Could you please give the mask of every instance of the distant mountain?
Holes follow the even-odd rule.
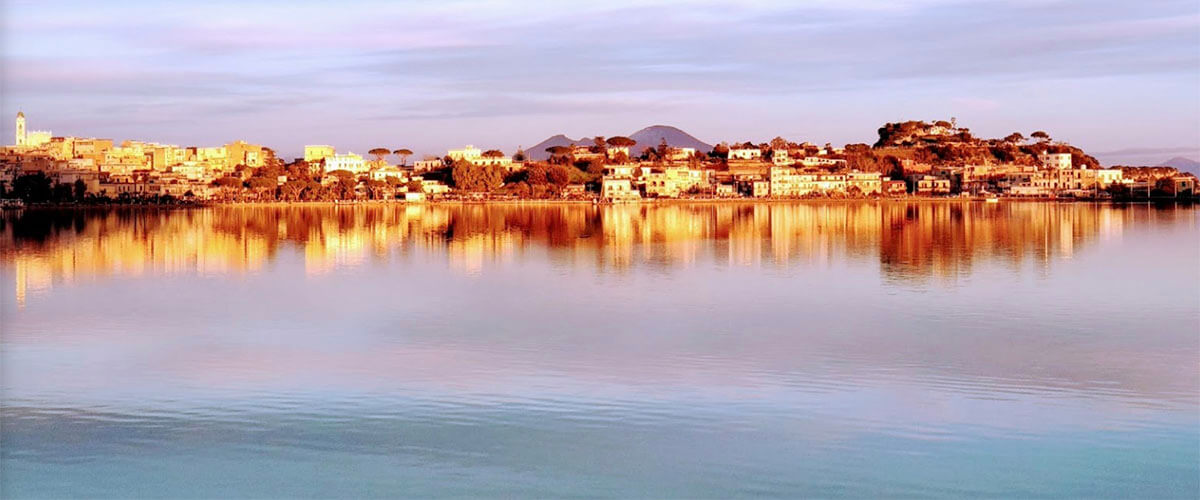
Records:
[[[699,140],[687,133],[675,127],[662,125],[655,125],[642,129],[627,136],[638,143],[630,149],[631,154],[638,154],[644,147],[657,147],[664,138],[669,146],[681,148],[694,148],[697,152],[706,153],[711,150],[712,146]],[[570,138],[562,134],[559,134],[548,138],[534,145],[524,149],[528,158],[541,161],[549,158],[549,154],[546,149],[556,146],[593,145],[593,138],[587,137],[576,140]]]
[[[638,143],[631,149],[631,153],[641,152],[645,147],[657,147],[664,138],[670,147],[684,148],[693,148],[699,153],[703,154],[712,150],[713,146],[699,140],[687,133],[675,127],[662,125],[654,125],[640,130],[628,136]]]
[[[1193,160],[1185,157],[1180,156],[1172,158],[1161,163],[1162,166],[1168,166],[1173,167],[1182,172],[1189,172],[1200,177],[1200,161]]]
[[[541,161],[548,159],[550,155],[546,150],[553,147],[560,146],[585,145],[593,144],[593,139],[587,138],[576,140],[571,139],[562,134],[558,134],[548,138],[534,145],[524,149],[526,155],[529,159]]]

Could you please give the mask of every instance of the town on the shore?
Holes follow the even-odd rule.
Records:
[[[978,139],[954,121],[911,121],[887,124],[878,130],[879,140],[875,144],[819,145],[776,138],[764,143],[724,142],[703,150],[671,144],[666,137],[646,144],[624,136],[572,141],[529,153],[519,149],[512,154],[469,146],[408,163],[414,152],[405,148],[373,148],[364,156],[325,145],[305,145],[302,157],[286,161],[270,148],[241,141],[211,147],[181,146],[141,141],[59,136],[47,131],[26,131],[26,117],[17,113],[15,143],[0,150],[0,198],[9,203],[169,203],[307,201],[572,200],[602,202],[631,202],[662,199],[808,199],[928,197],[1073,199],[1094,200],[1196,199],[1196,176],[1168,167],[1102,167],[1094,157],[1041,131],[995,139]]]

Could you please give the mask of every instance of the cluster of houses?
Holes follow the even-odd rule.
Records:
[[[188,192],[200,198],[208,195],[215,179],[232,173],[238,168],[255,168],[263,166],[270,151],[262,146],[239,141],[216,147],[184,147],[142,141],[126,140],[118,145],[111,139],[55,136],[48,131],[27,131],[24,113],[18,113],[16,120],[16,139],[13,146],[0,149],[0,183],[10,187],[16,178],[27,173],[42,172],[61,184],[83,183],[89,193],[105,193],[111,196],[126,194],[137,196],[164,195],[182,196]]]
[[[794,157],[788,149],[774,149],[769,158],[757,147],[740,146],[729,149],[727,160],[719,167],[640,163],[611,165],[606,168],[600,191],[601,198],[611,201],[632,201],[645,198],[674,198],[690,194],[718,197],[785,198],[824,197],[979,196],[1102,198],[1113,185],[1121,185],[1136,193],[1156,189],[1156,179],[1128,179],[1121,168],[1092,169],[1073,166],[1070,153],[1042,153],[1038,165],[993,164],[943,166],[919,164],[910,160],[900,161],[906,176],[891,179],[878,172],[866,172],[848,169],[841,148],[822,148],[818,154]],[[1170,194],[1195,192],[1196,177],[1188,175],[1170,176],[1165,190]]]
[[[1071,153],[1042,153],[1037,165],[996,164],[941,166],[919,164],[907,159],[902,162],[903,178],[890,178],[880,173],[848,169],[845,148],[799,144],[756,145],[747,143],[724,146],[721,156],[686,148],[660,148],[654,158],[633,159],[628,145],[611,142],[607,145],[566,147],[557,153],[572,161],[603,164],[603,174],[594,185],[570,184],[561,190],[564,197],[591,198],[614,202],[633,201],[651,198],[771,198],[932,196],[1099,197],[1114,184],[1149,193],[1160,179],[1128,179],[1120,168],[1094,169],[1073,165]],[[238,141],[216,147],[186,147],[128,140],[117,145],[110,139],[53,136],[49,131],[26,131],[25,115],[17,113],[15,145],[0,150],[0,183],[9,186],[18,175],[41,171],[62,185],[82,182],[89,193],[117,196],[127,193],[134,196],[168,195],[206,199],[223,189],[216,180],[226,177],[246,179],[254,169],[264,166],[274,153],[264,146]],[[389,185],[389,196],[414,200],[453,195],[450,185],[425,174],[459,162],[502,169],[510,174],[526,167],[523,153],[510,157],[497,150],[483,151],[472,146],[449,151],[442,157],[427,157],[408,166],[404,153],[399,165],[388,164],[379,153],[373,160],[351,152],[339,153],[329,145],[307,145],[302,158],[325,186],[338,181],[346,171],[359,180],[361,190],[371,180]],[[1195,193],[1195,176],[1175,175],[1168,184],[1169,191]],[[278,186],[290,180],[283,174],[275,179]]]

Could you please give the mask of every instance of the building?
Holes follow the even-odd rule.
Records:
[[[83,139],[77,138],[72,142],[73,152],[73,156],[77,158],[89,158],[99,163],[103,160],[107,152],[113,148],[114,144],[113,140],[109,139],[93,139],[95,138]]]
[[[901,180],[893,180],[889,179],[887,180],[881,180],[881,189],[884,194],[888,196],[903,196],[907,194],[907,186],[905,181]]]
[[[26,120],[23,112],[19,111],[16,116],[15,121],[15,140],[14,145],[19,147],[21,146],[25,146],[26,136]]]
[[[859,172],[858,171],[846,173],[846,188],[848,192],[852,192],[856,191],[860,194],[865,195],[877,195],[882,193],[882,184],[880,172]]]
[[[223,171],[232,169],[233,165],[229,165],[229,159],[227,149],[223,146],[215,147],[191,147],[187,148],[187,160],[206,163],[214,169]]]
[[[434,157],[429,157],[418,161],[414,161],[413,168],[414,173],[419,173],[439,169],[443,167],[444,163],[442,159]]]
[[[653,168],[643,176],[647,196],[662,197],[676,197],[706,183],[705,178],[702,171],[680,166],[675,167]]]
[[[604,177],[601,182],[601,198],[607,201],[633,201],[640,200],[641,196],[638,190],[634,189],[631,179],[627,178]]]
[[[804,167],[830,167],[845,166],[846,161],[843,159],[836,159],[819,156],[806,156],[799,161]]]
[[[306,145],[304,148],[304,162],[317,163],[335,154],[335,150],[332,146],[326,145]]]
[[[950,194],[950,180],[948,179],[929,175],[916,174],[909,177],[913,187],[914,194],[929,196],[946,195]]]
[[[211,178],[209,173],[210,169],[203,163],[192,161],[187,161],[178,165],[170,166],[170,172],[177,174],[189,180],[202,180]]]
[[[485,155],[469,161],[474,165],[481,166],[495,166],[502,167],[511,170],[515,169],[513,160],[509,157],[501,155],[502,156],[489,156]],[[520,164],[515,164],[516,168],[520,166]]]
[[[464,160],[470,162],[477,160],[482,157],[482,151],[472,145],[466,145],[463,149],[453,150],[448,150],[447,155],[452,161]]]
[[[817,178],[816,174],[802,173],[791,167],[773,166],[768,171],[768,195],[772,197],[797,197],[806,195],[815,191]],[[751,193],[756,197],[761,196],[756,192]],[[757,190],[752,187],[753,192]]]
[[[431,195],[442,195],[447,193],[451,190],[449,186],[437,180],[423,179],[421,181],[423,193],[424,192]]]
[[[695,148],[670,148],[667,159],[670,161],[679,161],[688,160],[696,154]]]
[[[728,158],[730,160],[760,160],[762,157],[762,151],[756,147],[738,147],[729,149]]]
[[[49,131],[28,131],[26,128],[26,119],[24,113],[19,111],[15,120],[15,141],[14,145],[18,147],[37,147],[50,142],[53,134]]]
[[[1165,190],[1169,195],[1177,197],[1188,197],[1196,195],[1196,185],[1197,179],[1190,175],[1181,175],[1172,176],[1159,183],[1164,186]]]
[[[816,187],[819,192],[827,194],[832,193],[845,193],[847,186],[847,176],[843,174],[821,174],[817,176]]]
[[[1119,184],[1123,182],[1123,171],[1120,169],[1111,169],[1098,169],[1093,171],[1095,175],[1096,182],[1101,189],[1106,188],[1113,184]]]
[[[627,163],[625,164],[618,164],[608,165],[604,167],[604,175],[607,177],[628,178],[632,177],[634,170],[640,166],[637,164]],[[652,167],[648,165],[646,169],[651,171]]]
[[[625,146],[617,146],[609,145],[606,150],[606,154],[609,159],[615,159],[619,155],[623,154],[626,159],[629,157],[630,152],[629,147]]]
[[[1055,153],[1043,152],[1038,157],[1044,168],[1061,169],[1072,169],[1072,157],[1070,153]]]
[[[371,172],[371,179],[377,181],[386,181],[389,179],[396,179],[400,181],[406,180],[405,172],[400,168],[393,166],[385,166]]]
[[[261,145],[251,144],[238,140],[225,146],[228,161],[230,167],[235,167],[239,165],[243,165],[247,167],[256,168],[260,167],[264,165],[266,153],[265,150]]]
[[[363,158],[359,155],[350,152],[345,154],[335,154],[325,158],[323,161],[323,172],[327,173],[339,170],[345,170],[354,174],[358,174],[367,172],[368,168]]]

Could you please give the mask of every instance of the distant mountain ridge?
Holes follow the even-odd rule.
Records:
[[[1182,156],[1177,156],[1165,161],[1160,164],[1163,166],[1173,167],[1182,172],[1188,172],[1194,174],[1192,175],[1200,176],[1200,161],[1193,160]]]
[[[638,142],[630,152],[638,152],[647,147],[657,147],[663,139],[669,146],[679,148],[692,148],[702,154],[712,150],[713,146],[703,142],[691,135],[676,127],[663,125],[655,125],[641,129],[628,137]]]
[[[657,147],[664,138],[669,146],[679,148],[693,148],[701,154],[706,153],[711,150],[713,146],[702,141],[676,127],[664,125],[653,125],[639,130],[627,136],[638,143],[630,149],[631,154],[636,154],[646,147]],[[593,138],[589,137],[578,139],[572,139],[562,134],[556,134],[524,150],[527,157],[533,160],[545,160],[549,158],[549,154],[546,149],[557,146],[588,145],[593,145]]]

